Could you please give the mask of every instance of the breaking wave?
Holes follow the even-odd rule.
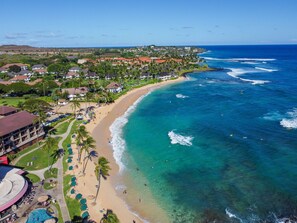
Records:
[[[223,58],[219,58],[207,57],[203,57],[204,59],[209,60],[220,61],[237,62],[261,62],[274,61],[277,59],[269,58],[226,58],[228,59]]]
[[[240,78],[239,76],[247,73],[253,73],[256,71],[252,70],[236,68],[228,68],[232,71],[227,72],[228,75],[234,78],[235,78],[239,79],[243,81],[252,83],[253,85],[269,83],[269,81],[263,80],[253,80],[244,78]]]
[[[176,94],[176,98],[182,98],[180,99],[188,98],[190,96],[186,96],[181,94]]]
[[[239,220],[241,222],[243,222],[243,220],[234,214],[232,213],[231,212],[227,207],[225,210],[226,215],[230,218],[233,218]]]
[[[280,122],[280,125],[288,129],[297,129],[297,108],[295,108],[291,111],[287,112],[287,117],[282,119]]]
[[[192,146],[192,142],[193,138],[192,136],[184,136],[180,134],[175,133],[174,131],[170,131],[168,134],[168,135],[171,140],[171,144],[178,144],[186,146]]]
[[[279,70],[276,69],[271,69],[259,67],[255,67],[255,69],[268,72],[275,72]]]
[[[119,167],[119,171],[121,172],[125,167],[122,161],[123,154],[126,148],[126,143],[122,136],[123,132],[123,128],[128,122],[128,118],[136,108],[143,98],[150,94],[150,93],[147,94],[142,96],[131,105],[125,113],[121,116],[116,119],[110,127],[109,129],[110,129],[112,140],[111,138],[111,143],[113,150],[113,155]]]

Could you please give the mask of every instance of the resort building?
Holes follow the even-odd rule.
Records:
[[[88,88],[86,87],[82,87],[78,88],[68,88],[62,89],[62,93],[63,93],[67,92],[68,94],[68,98],[69,100],[73,100],[75,98],[79,97],[83,97],[85,96],[87,92],[89,92]]]
[[[122,91],[123,87],[122,85],[114,82],[110,83],[109,86],[108,84],[106,88],[109,92],[114,93],[118,93]]]
[[[43,137],[45,133],[42,126],[38,121],[38,117],[30,113],[25,111],[20,111],[22,112],[17,112],[6,116],[0,119],[0,156],[9,153],[13,152],[16,150],[20,150],[34,143]]]
[[[24,197],[28,191],[28,184],[27,180],[23,177],[24,171],[20,169],[5,165],[0,165],[0,222],[4,221],[7,218],[12,214],[14,213],[14,209],[16,209],[19,204],[23,201]]]
[[[17,109],[13,107],[5,106],[0,106],[0,118],[2,118],[9,115],[13,114],[17,112]]]

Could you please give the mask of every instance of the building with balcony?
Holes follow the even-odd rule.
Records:
[[[0,156],[10,153],[15,152],[33,144],[34,143],[43,138],[44,134],[45,134],[42,125],[38,122],[38,117],[28,112],[24,111],[20,111],[4,117],[0,119]]]

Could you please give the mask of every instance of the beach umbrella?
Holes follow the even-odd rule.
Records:
[[[44,196],[40,196],[37,200],[38,200],[38,202],[42,203],[47,201],[49,197],[48,195],[42,195]]]
[[[67,147],[71,147],[71,144],[67,144]]]
[[[82,194],[78,193],[80,194],[77,194],[75,198],[78,200],[82,198]]]
[[[87,211],[82,214],[82,218],[86,218],[90,215],[89,214]]]
[[[69,166],[69,170],[73,170],[73,166]]]
[[[73,155],[73,151],[69,151],[69,155]]]
[[[68,152],[71,152],[69,151],[73,152],[72,148],[68,148]]]
[[[80,200],[80,204],[86,204],[86,199],[84,198]]]
[[[68,158],[67,162],[70,163],[72,162],[72,159],[70,158]]]
[[[73,194],[75,193],[75,190],[73,189],[71,189],[70,193]]]
[[[77,180],[76,179],[76,177],[74,176],[70,179],[73,181]]]
[[[76,186],[78,184],[74,181],[72,181],[71,184],[71,186]]]
[[[86,204],[82,204],[84,205],[81,205],[81,210],[84,211],[88,209],[86,208],[88,208]]]

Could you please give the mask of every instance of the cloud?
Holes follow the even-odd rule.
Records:
[[[40,32],[34,36],[37,36],[35,37],[46,38],[58,38],[64,36],[61,34],[57,34],[53,32]]]
[[[27,33],[8,33],[10,34],[5,34],[5,39],[16,39],[25,38],[27,35]]]
[[[184,26],[180,28],[184,29],[194,29],[194,27],[190,26]]]
[[[289,41],[293,42],[297,42],[297,38],[294,38]]]

